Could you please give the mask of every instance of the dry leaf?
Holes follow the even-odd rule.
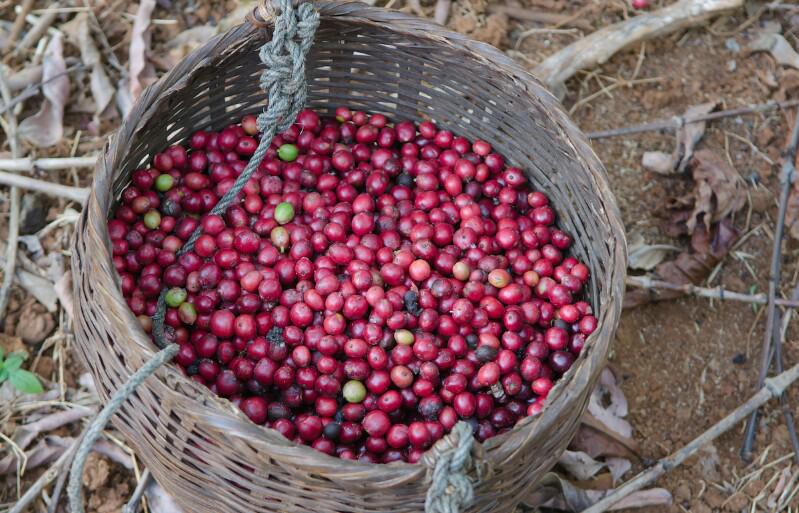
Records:
[[[674,153],[670,155],[662,152],[645,152],[643,156],[643,167],[661,174],[682,173],[692,156],[696,146],[701,139],[706,129],[706,121],[699,122],[689,123],[680,128],[675,134],[676,144]],[[710,113],[718,107],[719,101],[707,103],[688,107],[683,114],[683,118],[690,118]]]
[[[600,375],[596,386],[589,400],[587,411],[592,414],[594,418],[615,434],[624,438],[631,438],[632,428],[629,422],[624,419],[628,412],[628,405],[623,393],[617,383],[614,374],[609,368],[605,368]],[[602,405],[607,402],[607,406]]]
[[[20,122],[18,129],[20,135],[33,144],[42,147],[55,145],[61,138],[63,134],[63,122],[64,108],[68,97],[70,86],[63,55],[63,43],[60,35],[55,35],[46,48],[43,59],[43,75],[42,88],[44,99],[40,111]]]
[[[668,245],[647,245],[641,234],[631,234],[628,238],[628,268],[638,270],[643,270],[648,271],[653,269],[664,260],[669,253],[675,251],[680,251],[679,247]]]
[[[729,219],[725,219],[713,225],[709,232],[705,230],[704,224],[699,224],[691,239],[692,252],[687,251],[679,254],[675,260],[666,261],[657,266],[651,277],[656,280],[679,284],[699,284],[732,248],[741,236],[740,232]],[[641,289],[629,290],[625,293],[623,307],[629,308],[641,305],[649,302],[676,298],[685,294],[681,291],[661,289]]]
[[[731,167],[727,161],[711,150],[703,150],[696,152],[692,163],[695,186],[694,190],[695,204],[694,209],[686,223],[689,233],[693,233],[698,222],[704,222],[705,227],[709,229],[711,223],[727,217],[744,206],[746,199],[743,182],[736,170]]]
[[[585,490],[577,487],[555,474],[550,472],[544,476],[538,488],[528,495],[523,501],[526,507],[551,508],[560,510],[577,512],[582,511],[599,501],[614,490]],[[666,490],[661,488],[654,488],[634,492],[623,499],[608,510],[613,511],[628,508],[638,508],[647,506],[670,505],[672,500],[671,494]]]
[[[624,474],[632,468],[632,464],[629,459],[614,457],[606,459],[606,464],[612,476],[612,480],[614,485],[620,481]]]
[[[793,67],[799,69],[799,55],[782,35],[771,33],[764,33],[750,43],[749,48],[750,52],[765,51],[769,52],[779,64]]]
[[[594,459],[583,451],[573,451],[565,450],[561,456],[558,463],[566,469],[573,476],[582,481],[590,479],[606,466],[605,464]]]
[[[62,276],[54,285],[55,292],[62,306],[71,319],[73,316],[73,298],[72,277],[70,272],[66,272]]]
[[[63,410],[46,416],[34,422],[16,427],[13,438],[15,442],[23,451],[39,434],[49,432],[62,426],[68,424],[95,413],[92,409],[80,407],[76,407],[68,410]]]
[[[82,18],[79,27],[79,45],[81,53],[81,59],[87,67],[91,67],[90,82],[90,87],[92,95],[96,104],[95,115],[97,118],[101,117],[108,107],[115,94],[115,90],[108,76],[102,63],[101,55],[92,38],[88,20],[88,15],[85,13],[81,13]]]
[[[23,339],[26,344],[35,345],[44,341],[53,331],[55,327],[55,322],[52,315],[46,310],[44,306],[31,299],[25,302],[20,313],[20,319],[16,326],[15,335]]]
[[[637,457],[637,444],[631,437],[632,429],[629,423],[624,418],[628,413],[628,404],[612,370],[604,368],[590,397],[588,407],[581,421],[581,426],[576,435],[569,445],[571,449],[584,452],[594,459],[601,456],[620,457]]]
[[[131,34],[131,40],[129,49],[130,83],[130,91],[131,95],[134,100],[138,97],[146,86],[143,82],[154,76],[154,72],[150,73],[146,73],[148,65],[145,55],[150,50],[150,34],[147,30],[150,24],[151,15],[155,7],[155,0],[141,0],[135,16],[134,22]]]

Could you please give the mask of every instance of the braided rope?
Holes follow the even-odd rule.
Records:
[[[450,436],[457,438],[455,445],[450,445],[436,454],[431,483],[426,495],[425,508],[425,513],[459,513],[472,504],[474,497],[474,481],[467,474],[472,464],[471,452],[474,440],[471,426],[467,422],[460,421],[452,429]]]
[[[291,126],[306,102],[307,94],[307,84],[305,78],[305,57],[313,42],[313,37],[319,24],[319,16],[310,3],[303,3],[295,10],[290,0],[274,0],[278,12],[273,14],[274,28],[271,40],[262,46],[259,56],[266,68],[260,76],[261,88],[268,92],[268,104],[266,110],[257,117],[257,126],[262,132],[262,137],[257,148],[242,173],[210,212],[215,215],[223,214],[236,199],[263,160],[276,133],[285,131]],[[153,336],[156,344],[163,349],[166,345],[164,338],[165,301],[166,287],[159,296],[156,313],[153,317]],[[202,233],[202,227],[198,226],[178,253],[178,256],[193,250],[194,244]],[[295,41],[294,37],[299,37],[299,43]]]
[[[159,352],[135,372],[115,393],[87,430],[78,448],[70,470],[70,476],[67,490],[70,506],[70,512],[75,513],[83,513],[82,494],[82,479],[84,466],[89,453],[110,419],[116,411],[142,382],[165,363],[171,360],[179,352],[179,345],[172,344]]]
[[[233,203],[263,160],[276,133],[284,131],[290,127],[303,107],[307,97],[307,85],[305,79],[305,57],[312,44],[314,35],[319,23],[319,14],[310,4],[304,3],[295,10],[290,0],[273,0],[278,11],[274,13],[274,31],[271,40],[261,47],[259,55],[267,69],[261,75],[261,87],[268,92],[269,101],[266,110],[257,117],[258,129],[264,132],[257,148],[244,170],[231,187],[212,210],[210,214],[221,214]],[[165,287],[160,293],[156,314],[153,318],[153,335],[156,343],[162,350],[135,372],[115,393],[88,429],[78,449],[70,471],[70,478],[67,490],[72,513],[83,513],[82,496],[82,477],[88,454],[110,419],[121,405],[144,380],[178,353],[180,347],[176,344],[167,344],[164,338],[165,298],[166,291]],[[199,225],[178,254],[192,250],[195,242],[203,231]],[[294,41],[295,36],[301,38],[299,43]]]

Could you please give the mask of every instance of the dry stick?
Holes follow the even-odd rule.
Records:
[[[8,37],[5,42],[4,46],[4,50],[8,51],[11,48],[21,32],[24,26],[25,21],[25,17],[30,11],[33,5],[33,0],[23,0],[21,7],[21,12],[15,20]]]
[[[572,26],[587,31],[592,31],[594,28],[590,23],[584,20],[576,19],[573,16],[569,15],[527,9],[522,7],[497,5],[491,5],[486,8],[486,12],[490,14],[497,13],[501,13],[518,20],[549,24],[549,25]]]
[[[151,475],[149,469],[145,469],[131,497],[123,510],[123,513],[135,513],[138,509],[138,504],[147,486],[151,480]]]
[[[648,289],[662,289],[680,291],[688,295],[694,295],[700,297],[725,300],[732,300],[756,304],[768,304],[768,296],[766,293],[756,294],[746,294],[729,291],[720,287],[709,288],[697,286],[690,284],[677,284],[659,280],[655,280],[647,276],[628,276],[625,281],[626,285]],[[799,297],[789,299],[775,298],[775,304],[790,308],[799,308]]]
[[[785,222],[788,199],[795,172],[795,161],[797,154],[797,144],[799,144],[799,111],[797,114],[788,148],[784,154],[781,176],[781,191],[773,245],[769,283],[766,329],[761,350],[761,357],[757,385],[758,390],[762,387],[770,366],[772,350],[775,344],[774,339],[774,329],[776,306],[775,298],[780,279],[781,245]],[[748,462],[751,458],[758,411],[756,408],[750,416],[746,425],[741,452],[742,457]]]
[[[18,77],[16,84],[26,88],[9,102],[0,107],[0,115],[17,104],[39,94],[39,90],[44,84],[61,76],[77,71],[87,69],[81,64],[75,64],[66,69],[64,72],[54,75],[46,81],[41,81],[41,75],[42,71],[40,68],[38,71],[39,78],[33,83],[25,85],[21,85],[20,82],[31,77]],[[69,57],[65,59],[66,63],[74,62],[75,59]],[[11,83],[9,82],[9,89],[14,90]],[[14,74],[9,79],[15,79]]]
[[[793,420],[793,415],[784,393],[779,394],[780,404],[785,420],[787,426],[795,460],[799,465],[799,442]],[[782,350],[782,340],[785,334],[785,330],[780,329],[779,332],[775,338],[774,357],[776,360],[776,372],[779,376],[783,371]],[[792,297],[799,299],[799,288],[795,288]],[[789,312],[785,318],[790,318]],[[779,319],[779,311],[777,317]]]
[[[8,185],[25,189],[44,193],[52,196],[63,197],[76,202],[84,203],[88,198],[90,192],[88,188],[67,186],[23,176],[16,175],[0,171],[0,185]]]
[[[79,437],[75,439],[72,444],[40,478],[28,489],[8,513],[21,513],[26,510],[29,504],[38,497],[43,490],[47,486],[58,476],[62,473],[67,474],[68,466],[72,460],[86,432],[85,428]]]
[[[48,11],[40,17],[36,23],[31,28],[22,39],[14,51],[14,55],[18,55],[23,50],[33,46],[33,44],[39,41],[41,37],[55,21],[58,15],[58,11]],[[58,7],[57,3],[52,7]],[[21,16],[24,18],[27,16]]]
[[[11,287],[13,282],[16,268],[16,256],[18,244],[20,204],[19,189],[12,185],[10,190],[9,221],[9,231],[6,252],[6,261],[3,271],[3,280],[0,286],[0,327],[5,327],[5,314],[10,298]],[[19,154],[19,150],[17,134],[17,118],[12,110],[8,115],[7,130],[8,128],[7,138],[11,147],[12,156],[16,158]],[[0,76],[0,96],[5,104],[11,101],[11,96],[3,76]],[[5,74],[5,67],[1,67],[0,73]]]
[[[794,99],[779,103],[777,102],[770,102],[758,105],[714,112],[708,114],[690,117],[676,116],[666,119],[603,131],[587,132],[586,135],[589,139],[599,139],[609,137],[625,135],[636,133],[669,129],[677,129],[694,122],[714,120],[734,116],[783,109],[799,106],[799,99]]]
[[[69,169],[75,167],[82,168],[95,166],[97,160],[97,156],[89,156],[87,157],[53,158],[45,158],[35,159],[27,158],[5,159],[0,159],[0,170],[14,172],[32,172],[36,169],[45,170],[54,170]]]
[[[439,24],[445,25],[449,17],[451,5],[451,0],[437,0],[434,12],[434,21]]]
[[[566,92],[565,82],[580,70],[594,67],[605,62],[620,50],[651,38],[661,36],[702,23],[712,17],[742,6],[744,0],[680,0],[669,6],[652,12],[639,15],[596,31],[557,52],[546,59],[533,69],[532,73],[543,82],[562,100]]]
[[[741,421],[751,412],[772,398],[780,395],[785,389],[799,378],[799,363],[787,371],[765,381],[765,386],[747,401],[695,439],[679,450],[659,461],[656,465],[641,473],[616,489],[601,500],[581,513],[600,513],[606,511],[615,504],[632,493],[653,482],[662,475],[679,465],[709,443],[726,432]]]

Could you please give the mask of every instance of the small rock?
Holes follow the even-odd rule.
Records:
[[[701,501],[697,500],[692,503],[689,509],[692,513],[712,513],[712,509],[708,505]]]
[[[737,62],[734,60],[729,60],[727,63],[727,70],[730,72],[734,72],[737,68]]]
[[[42,342],[51,334],[55,327],[55,322],[52,315],[40,304],[34,301],[29,301],[23,305],[20,315],[20,319],[16,326],[15,335],[21,338],[27,344],[32,345],[36,345]]]
[[[674,492],[675,497],[684,501],[690,500],[691,492],[690,487],[685,481],[681,481],[678,485]]]
[[[42,229],[47,223],[46,217],[47,215],[47,208],[45,203],[46,197],[39,193],[27,193],[22,196],[20,208],[20,220],[19,229],[21,235],[27,235],[35,233]]]
[[[753,210],[758,213],[762,213],[770,209],[774,206],[774,199],[771,193],[766,188],[761,187],[751,189],[751,198]]]
[[[740,52],[741,48],[737,41],[733,38],[729,38],[725,40],[725,45],[728,50],[735,52]]]
[[[707,489],[703,497],[708,506],[714,509],[720,508],[726,499],[726,497],[718,489],[711,485]]]

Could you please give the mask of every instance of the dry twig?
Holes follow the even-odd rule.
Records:
[[[765,381],[765,386],[747,401],[720,421],[682,448],[661,460],[654,466],[642,472],[590,507],[584,510],[583,513],[600,513],[605,511],[625,497],[634,492],[653,482],[662,475],[679,465],[709,443],[714,440],[737,424],[757,408],[772,398],[780,395],[785,389],[799,378],[799,363],[787,371]]]
[[[5,265],[2,285],[0,285],[0,327],[5,325],[6,311],[10,297],[10,290],[15,276],[17,246],[18,246],[20,202],[19,189],[12,185],[10,191],[9,214],[9,230]],[[19,155],[19,143],[17,131],[17,121],[15,113],[11,110],[8,115],[8,121],[2,125],[6,128],[8,141],[11,147],[12,156],[16,159]],[[3,77],[6,73],[4,66],[0,71],[0,96],[6,105],[11,99],[11,94]]]
[[[59,184],[13,174],[0,171],[0,184],[7,185],[40,192],[57,197],[62,197],[77,202],[84,203],[88,198],[89,192],[89,188],[67,186]]]
[[[0,170],[12,172],[32,172],[36,169],[45,170],[57,170],[68,169],[77,167],[82,168],[94,167],[97,160],[97,156],[90,156],[86,157],[58,158],[46,158],[34,159],[28,158],[0,159]]]
[[[694,295],[700,297],[715,299],[740,301],[755,304],[768,304],[768,296],[766,293],[758,294],[746,294],[729,291],[720,287],[707,288],[698,286],[691,284],[679,284],[653,279],[647,276],[628,276],[625,281],[628,286],[650,289],[661,289],[681,291],[687,295]],[[799,297],[790,299],[775,298],[775,303],[778,305],[791,308],[799,308]]]
[[[565,82],[578,71],[604,63],[620,50],[654,37],[660,36],[703,23],[711,17],[742,6],[744,0],[681,0],[671,5],[649,13],[645,13],[596,31],[557,52],[543,61],[533,70],[533,74],[547,85],[556,96],[562,99],[566,93]]]
[[[690,117],[676,116],[666,119],[614,129],[592,132],[587,132],[586,135],[589,139],[599,139],[609,137],[627,135],[637,133],[670,129],[678,129],[688,124],[703,121],[708,121],[727,117],[788,108],[799,106],[799,99],[795,99],[779,103],[775,102],[769,102],[765,104],[714,112],[698,116]]]
[[[762,388],[765,379],[768,373],[774,348],[779,342],[775,341],[776,301],[775,303],[776,293],[780,280],[781,247],[788,201],[795,173],[795,163],[799,141],[799,115],[797,115],[789,143],[783,157],[781,177],[781,190],[772,251],[771,265],[770,269],[766,328],[761,351],[761,357],[757,385],[758,389]],[[752,446],[754,438],[758,410],[754,408],[747,422],[741,452],[742,456],[746,462],[751,459]],[[779,331],[776,331],[776,338],[779,338]]]

